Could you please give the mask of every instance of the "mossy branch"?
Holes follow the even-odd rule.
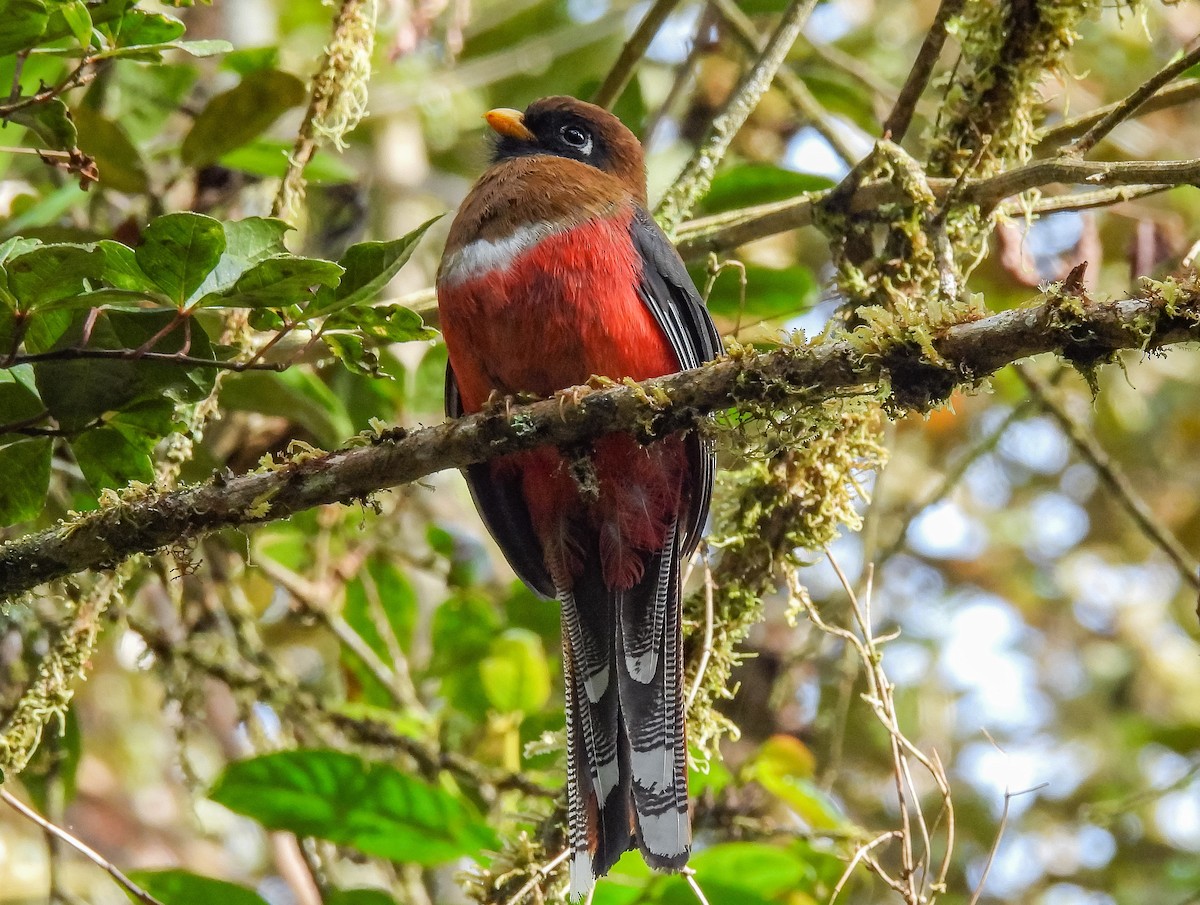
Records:
[[[132,555],[158,550],[186,538],[226,528],[282,519],[317,505],[365,500],[373,493],[445,470],[546,444],[573,445],[613,431],[630,431],[647,440],[701,424],[710,413],[751,402],[793,407],[851,393],[877,394],[884,385],[895,408],[924,410],[1012,362],[1037,353],[1056,352],[1073,362],[1094,365],[1125,349],[1151,350],[1170,343],[1200,341],[1200,281],[1151,285],[1140,297],[1103,303],[1061,294],[1032,307],[1007,311],[947,328],[931,340],[936,359],[929,357],[917,341],[885,340],[860,331],[847,339],[732,356],[698,369],[627,386],[592,391],[576,399],[570,396],[475,415],[408,433],[398,431],[370,443],[320,455],[308,454],[246,474],[166,493],[144,491],[55,527],[11,542],[0,548],[0,597],[13,596],[45,582],[83,571],[111,568]]]

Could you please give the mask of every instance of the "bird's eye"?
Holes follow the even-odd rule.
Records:
[[[591,152],[592,140],[590,135],[584,130],[576,126],[565,126],[560,130],[560,135],[565,144],[586,154]]]

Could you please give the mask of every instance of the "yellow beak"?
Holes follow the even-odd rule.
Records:
[[[535,141],[535,136],[523,123],[523,114],[518,110],[507,108],[497,108],[487,112],[484,117],[490,128],[500,135],[523,141]]]

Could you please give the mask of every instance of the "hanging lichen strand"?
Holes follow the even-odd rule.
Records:
[[[762,615],[762,600],[778,587],[787,585],[792,574],[837,537],[841,529],[857,530],[862,526],[858,500],[865,500],[863,477],[883,464],[887,451],[880,442],[882,422],[878,404],[868,399],[835,400],[791,411],[781,408],[752,412],[733,435],[751,447],[738,466],[720,472],[714,507],[714,529],[709,545],[717,557],[711,580],[696,581],[697,589],[684,600],[689,689],[694,684],[696,671],[706,659],[703,677],[689,711],[689,740],[703,761],[715,754],[718,742],[727,732],[736,735],[737,728],[714,708],[717,701],[733,698],[732,669],[739,662],[737,646]],[[705,659],[704,652],[710,595],[712,636]]]

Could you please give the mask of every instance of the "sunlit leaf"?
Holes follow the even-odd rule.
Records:
[[[230,764],[210,794],[212,799],[237,812],[256,819],[266,827],[326,839],[377,857],[408,863],[435,865],[497,845],[495,836],[467,804],[441,788],[427,784],[387,764],[367,762],[347,753],[325,750],[299,750],[270,754]]]
[[[200,297],[197,307],[255,307],[259,306],[282,307],[300,302],[317,286],[333,287],[337,285],[343,273],[342,267],[334,262],[285,254],[275,254],[252,265],[227,289]]]
[[[485,693],[492,706],[501,713],[526,713],[535,712],[545,705],[550,693],[550,673],[541,639],[534,633],[525,629],[512,628],[505,631],[490,645],[489,653],[480,663],[479,667]]]
[[[793,198],[804,193],[829,188],[835,183],[827,177],[797,172],[779,167],[763,164],[742,164],[725,169],[718,173],[703,201],[703,210],[707,213],[714,213]]]
[[[349,248],[341,261],[346,273],[335,292],[322,292],[307,312],[308,316],[326,315],[348,307],[372,301],[409,259],[424,233],[439,218],[433,218],[404,236],[393,241],[360,243]]]
[[[799,315],[811,308],[819,295],[819,284],[810,269],[800,265],[779,269],[746,264],[743,270],[736,267],[726,267],[719,274],[707,298],[708,309],[713,313],[745,324]],[[704,287],[706,279],[704,272],[693,272],[698,286]],[[744,273],[745,287],[740,284]]]
[[[135,251],[136,262],[143,272],[152,276],[157,284],[175,305],[182,308],[184,304],[202,284],[207,276],[217,265],[226,246],[225,232],[220,222],[210,217],[193,213],[182,212],[164,215],[149,222],[143,233],[143,242]]]
[[[249,889],[224,881],[198,875],[184,870],[174,869],[155,871],[128,871],[130,879],[165,905],[266,905],[263,899]],[[143,901],[126,891],[134,905],[140,905]]]
[[[0,55],[7,55],[33,46],[41,36],[47,25],[48,15],[46,4],[41,0],[0,0],[0,22],[3,26],[0,30]]]

